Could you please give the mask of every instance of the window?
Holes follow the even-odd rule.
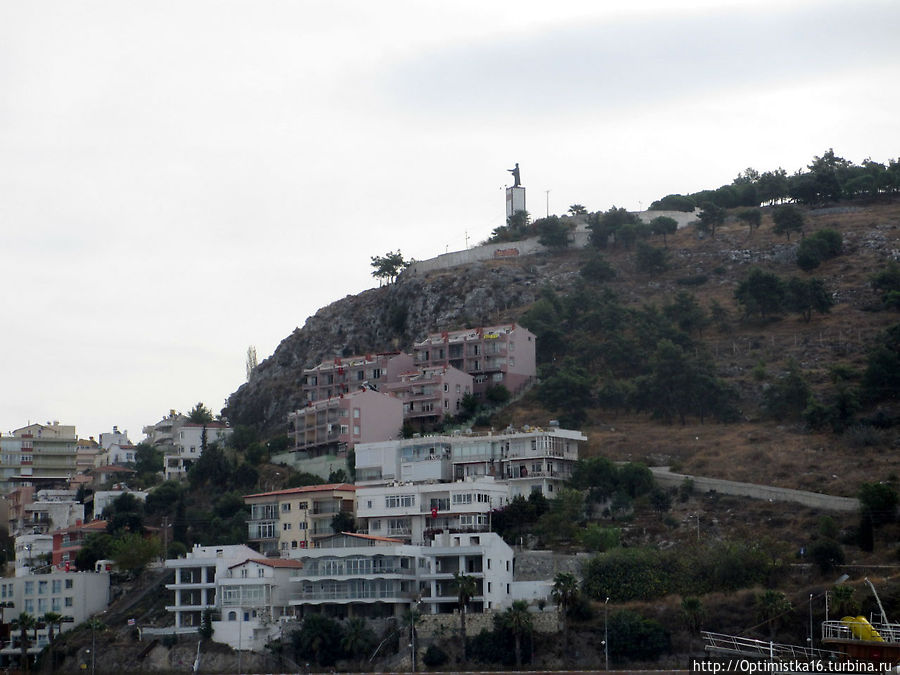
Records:
[[[289,503],[283,503],[281,506],[281,511],[284,512],[290,512],[291,510],[291,506],[293,506]]]
[[[385,504],[386,508],[391,508],[410,507],[415,505],[415,495],[387,495],[385,498]]]
[[[382,372],[380,368],[375,368],[373,369],[372,370],[372,379],[378,379],[382,376]]]
[[[52,597],[51,600],[51,611],[57,612],[61,610],[61,599],[58,597]]]
[[[349,433],[349,426],[347,425],[340,425],[340,434],[344,435]]]
[[[359,436],[361,432],[360,431],[360,426],[356,423],[353,427],[353,433],[355,436]]]
[[[359,419],[360,417],[360,409],[358,408],[354,408],[353,411],[353,418],[355,419]]]
[[[24,610],[26,613],[33,614],[34,612],[34,601],[31,599],[24,599]]]
[[[489,594],[492,590],[492,582],[488,582],[488,592]]]
[[[306,521],[303,521],[298,523],[298,529],[301,530],[306,530],[308,525]]]
[[[258,577],[264,577],[265,573],[265,572],[264,568],[260,567],[259,567],[257,571],[258,571]]]
[[[48,581],[44,580],[38,582],[38,595],[42,595],[46,594],[49,586]]]
[[[299,509],[303,510],[308,509],[308,502],[301,502],[299,503],[298,504],[298,509]]]
[[[241,578],[248,578],[248,571],[246,568],[242,568],[244,569],[241,569]]]
[[[69,579],[65,579],[65,588],[68,589],[72,589],[73,587],[73,580]]]
[[[34,594],[34,581],[26,581],[24,585],[24,595],[28,596]]]
[[[443,386],[443,390],[444,392],[448,392],[450,391],[450,387],[449,383],[444,383]]]
[[[286,531],[291,530],[292,526],[292,524],[290,523],[283,523],[283,531]]]

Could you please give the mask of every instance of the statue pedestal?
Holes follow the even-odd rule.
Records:
[[[525,188],[521,186],[516,187],[510,187],[506,188],[506,218],[512,217],[517,211],[526,211]]]

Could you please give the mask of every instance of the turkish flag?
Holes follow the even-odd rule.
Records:
[[[436,519],[438,514],[438,510],[437,507],[432,507],[431,511],[431,515],[432,519]]]

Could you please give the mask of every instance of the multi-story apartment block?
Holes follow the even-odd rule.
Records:
[[[255,558],[231,565],[222,576],[216,578],[219,619],[212,622],[214,632],[213,639],[239,650],[262,650],[269,640],[279,636],[281,620],[293,616],[294,611],[290,604],[291,582],[292,575],[303,568],[301,561],[285,559],[261,559]]]
[[[311,402],[303,408],[288,414],[289,432],[293,439],[293,451],[304,453],[306,457],[343,456],[358,443],[386,440],[400,435],[403,422],[403,404],[399,399],[370,389],[358,389],[347,394],[342,394],[332,398]]]
[[[192,627],[200,628],[203,611],[220,609],[220,605],[217,593],[217,581],[226,578],[228,569],[232,566],[260,556],[257,552],[245,545],[205,546],[196,545],[182,558],[165,560],[165,568],[174,570],[174,582],[165,586],[174,593],[174,604],[166,606],[166,610],[173,613],[175,628]]]
[[[509,481],[509,498],[519,495],[527,496],[534,490],[552,498],[569,477],[579,454],[579,444],[588,440],[581,432],[552,426],[548,428],[509,429],[500,433],[473,433],[405,439],[379,443],[361,444],[356,447],[356,475],[359,486],[383,484],[396,481],[405,482],[460,480],[471,477],[489,476],[499,481]]]
[[[400,373],[406,373],[416,368],[410,355],[397,352],[343,357],[327,360],[312,368],[303,370],[302,390],[306,401],[310,402],[319,401],[355,391],[362,387],[381,390],[383,384],[398,381]]]
[[[158,422],[152,425],[144,426],[142,431],[145,435],[145,441],[154,447],[166,452],[174,449],[176,435],[181,426],[189,421],[188,417],[171,409],[169,414],[165,416]]]
[[[198,459],[202,453],[204,438],[207,445],[215,443],[223,447],[233,431],[226,423],[216,421],[203,424],[188,422],[181,424],[173,436],[174,453],[165,457],[165,476],[167,480],[183,478],[192,464]]]
[[[451,366],[472,375],[474,379],[473,389],[475,396],[481,397],[489,386],[503,385],[512,393],[518,392],[530,383],[536,376],[535,335],[525,328],[514,324],[500,325],[429,334],[426,339],[414,345],[415,367],[424,368],[440,366]]]
[[[267,555],[288,555],[289,551],[317,546],[320,540],[334,534],[331,524],[332,519],[339,513],[354,514],[356,486],[350,484],[340,483],[293,488],[244,496],[244,502],[251,507],[251,515],[248,521],[248,541],[259,548],[260,552]]]
[[[76,492],[71,490],[39,490],[34,501],[24,506],[23,518],[16,525],[16,529],[11,531],[27,532],[37,534],[47,534],[59,528],[64,528],[84,519],[84,505],[76,501]]]
[[[27,533],[16,536],[14,541],[15,563],[15,576],[19,577],[28,575],[35,571],[42,570],[49,567],[52,555],[52,536],[48,534],[34,533]]]
[[[53,627],[55,635],[73,628],[108,606],[109,600],[110,579],[108,573],[74,573],[54,572],[52,573],[0,579],[0,602],[12,604],[4,609],[6,619],[26,613],[39,618],[48,612],[54,612],[63,616],[71,617],[72,621],[63,622]],[[10,642],[3,645],[0,656],[7,666],[21,655],[20,631],[13,631]],[[43,626],[31,635],[27,653],[32,656],[40,653],[48,644],[49,627]]]
[[[423,548],[423,555],[428,563],[420,577],[428,586],[421,600],[427,613],[451,613],[458,610],[457,594],[454,584],[454,573],[475,577],[478,589],[470,605],[470,611],[480,611],[503,608],[511,604],[513,598],[514,552],[497,533],[485,532],[481,533],[444,534],[435,537],[431,546]]]
[[[97,442],[91,439],[79,439],[76,444],[76,472],[80,473],[85,472],[99,465],[102,449]]]
[[[456,594],[452,589],[453,573],[458,572],[475,577],[479,590],[470,602],[470,611],[480,612],[484,609],[501,609],[512,602],[511,589],[514,553],[496,533],[448,535],[427,545],[409,545],[397,539],[361,534],[344,533],[325,540],[319,548],[295,553],[304,566],[291,577],[297,589],[291,601],[299,615],[311,612],[324,612],[330,615],[375,617],[400,616],[418,602],[427,613],[453,612],[457,609]]]
[[[357,491],[357,519],[360,530],[374,536],[393,538],[409,543],[422,544],[441,532],[481,532],[489,530],[492,509],[502,508],[509,502],[509,486],[504,482],[496,482],[493,478],[483,476],[462,481],[439,483],[399,483],[383,486],[359,487]]]
[[[398,381],[384,384],[381,391],[394,395],[403,402],[403,418],[407,421],[417,423],[421,426],[434,424],[443,420],[444,416],[453,416],[461,413],[463,397],[473,392],[473,377],[449,365],[415,370],[400,374]]]
[[[47,483],[47,481],[64,481],[76,471],[76,448],[77,438],[74,426],[60,425],[57,421],[46,425],[33,424],[15,430],[8,435],[0,437],[0,456],[3,468],[3,483],[0,487],[5,493],[10,490],[13,482]]]

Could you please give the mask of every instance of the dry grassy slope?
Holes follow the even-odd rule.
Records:
[[[798,238],[788,241],[773,234],[770,216],[766,213],[761,228],[751,236],[739,221],[728,222],[713,239],[699,239],[690,227],[669,238],[672,267],[667,273],[652,278],[635,273],[631,252],[611,251],[606,255],[620,273],[611,285],[630,305],[666,304],[678,290],[689,290],[707,307],[715,298],[733,313],[728,332],[710,328],[703,337],[722,374],[740,391],[744,422],[730,425],[690,423],[686,426],[660,424],[643,415],[613,415],[601,410],[593,411],[588,424],[589,451],[616,459],[676,465],[682,472],[817,491],[839,495],[854,495],[859,483],[900,475],[900,461],[897,457],[898,431],[892,429],[875,447],[861,447],[849,436],[807,432],[795,423],[780,424],[761,417],[758,405],[763,386],[784,372],[789,359],[797,360],[814,389],[824,391],[829,387],[829,369],[838,362],[863,370],[867,353],[885,328],[900,320],[896,312],[870,311],[880,303],[868,281],[900,248],[900,202],[810,212],[807,234],[831,226],[844,235],[845,253],[807,275],[794,264],[791,252]],[[830,315],[814,315],[810,324],[791,314],[769,325],[741,321],[732,295],[737,285],[754,265],[782,276],[813,276],[823,279],[837,301]],[[549,415],[528,398],[503,415],[499,423],[533,423]],[[709,281],[698,287],[678,286],[676,279],[699,274],[708,275]],[[763,364],[767,376],[760,382],[751,372],[759,364]]]

